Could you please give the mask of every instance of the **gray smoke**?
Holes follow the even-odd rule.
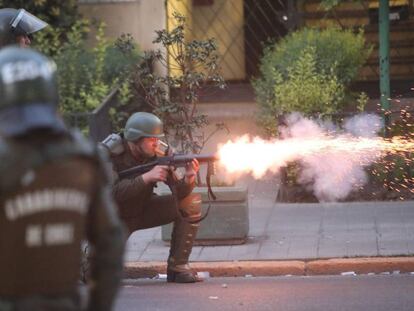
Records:
[[[377,115],[373,114],[364,114],[366,113],[357,115],[352,118],[348,119],[344,122],[344,129],[349,133],[355,136],[366,137],[372,138],[378,136],[378,132],[383,128],[383,122],[381,118]]]
[[[373,150],[366,150],[363,152],[346,151],[342,150],[338,151],[333,149],[315,154],[301,156],[299,159],[302,169],[298,178],[298,182],[305,186],[307,189],[312,191],[319,201],[324,202],[328,202],[340,200],[346,198],[351,191],[359,188],[367,182],[367,176],[364,170],[364,166],[371,164],[377,159],[378,155],[377,151]],[[293,138],[298,138],[302,139],[311,138],[316,138],[328,135],[335,138],[376,137],[382,126],[381,118],[373,114],[360,114],[346,120],[341,128],[334,126],[332,122],[324,122],[307,119],[296,113],[287,117],[285,127],[281,129],[281,136],[286,139]]]

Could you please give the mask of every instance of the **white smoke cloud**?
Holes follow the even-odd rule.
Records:
[[[297,181],[313,192],[318,199],[325,202],[336,201],[346,198],[350,192],[359,188],[367,182],[367,176],[363,168],[371,164],[383,155],[383,139],[376,135],[382,127],[381,117],[371,114],[361,114],[346,120],[340,129],[331,122],[307,119],[297,112],[286,117],[284,124],[280,129],[281,139],[266,140],[256,137],[243,136],[218,147],[220,160],[225,172],[230,175],[247,173],[256,178],[262,178],[265,174],[278,171],[290,163],[295,162],[300,163],[301,169]]]
[[[304,155],[297,158],[302,165],[302,169],[297,181],[313,192],[320,202],[328,202],[340,200],[346,198],[351,191],[359,188],[367,182],[367,177],[363,167],[377,160],[378,154],[377,150],[365,150],[362,152],[355,152],[352,150],[330,150],[320,153]],[[372,114],[361,114],[347,120],[343,125],[344,131],[334,127],[332,123],[318,123],[315,121],[307,119],[297,114],[293,114],[286,119],[286,126],[282,132],[282,136],[286,139],[292,138],[297,139],[310,139],[328,135],[338,138],[361,137],[375,137],[381,128],[381,118]]]
[[[281,127],[280,130],[281,137],[285,139],[288,138],[302,138],[300,139],[313,138],[323,136],[324,132],[323,128],[314,121],[309,119],[304,118],[300,113],[293,113],[285,117],[285,121],[286,125]]]
[[[367,114],[363,113],[365,114],[360,114],[346,120],[344,124],[344,129],[349,133],[355,136],[366,137],[371,138],[377,136],[379,132],[383,126],[383,122],[381,118],[377,115],[373,114]]]

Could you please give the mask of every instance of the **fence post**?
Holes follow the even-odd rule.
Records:
[[[384,124],[384,134],[386,138],[388,136],[390,121],[390,116],[389,112],[390,106],[390,85],[389,70],[390,66],[389,61],[389,0],[380,0],[379,7],[379,55],[380,77],[380,99],[381,107],[383,112]]]
[[[88,117],[89,133],[90,139],[95,142],[101,141],[112,132],[112,127],[110,118],[109,113],[110,108],[115,107],[117,103],[117,99],[118,89],[112,90],[110,94],[104,99],[101,105],[97,107],[94,111],[90,113]]]

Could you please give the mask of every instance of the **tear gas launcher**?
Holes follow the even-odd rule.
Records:
[[[119,178],[127,178],[135,176],[144,174],[152,169],[156,166],[160,165],[165,166],[170,166],[176,168],[181,167],[185,167],[193,161],[193,159],[197,159],[200,164],[204,164],[205,163],[211,166],[215,163],[214,162],[220,159],[215,155],[186,154],[187,155],[175,154],[177,155],[159,157],[155,160],[148,163],[136,166],[119,172]],[[211,172],[212,176],[214,172],[214,166]]]
[[[215,168],[214,163],[219,160],[218,156],[214,154],[207,155],[197,154],[175,154],[175,155],[159,157],[155,160],[148,163],[136,166],[119,172],[119,178],[128,178],[143,174],[151,170],[156,166],[160,165],[174,167],[174,168],[185,167],[191,163],[196,158],[200,164],[207,164],[207,171],[206,182],[210,196],[211,195],[214,200],[216,196],[211,192],[210,177],[215,174]]]

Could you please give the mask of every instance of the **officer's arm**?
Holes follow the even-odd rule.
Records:
[[[106,163],[109,168],[110,173],[109,174],[111,182],[112,188],[112,194],[116,201],[121,204],[125,202],[137,199],[142,198],[143,193],[147,191],[149,186],[145,184],[141,176],[138,176],[132,179],[120,179],[115,167],[111,160],[109,158],[111,154],[115,156],[122,153],[123,151],[122,139],[117,135],[113,134],[107,137],[103,143],[98,145],[101,155],[103,155]],[[108,145],[108,141],[110,142]]]
[[[118,287],[121,279],[123,263],[123,256],[125,240],[124,230],[118,217],[111,194],[110,188],[105,177],[100,176],[101,180],[105,179],[105,184],[98,185],[96,196],[92,204],[89,214],[87,230],[89,241],[92,247],[91,272],[91,282],[90,301],[88,310],[111,310]]]
[[[113,179],[112,186],[112,193],[116,201],[121,204],[128,201],[133,201],[133,200],[142,198],[144,194],[151,190],[152,186],[145,183],[141,175],[137,176],[132,179],[120,179],[116,171],[112,170]]]
[[[190,194],[194,188],[195,184],[195,180],[197,173],[199,170],[199,163],[195,158],[191,163],[187,164],[185,171],[184,178],[183,178],[177,183],[176,184],[178,199],[182,199]],[[174,177],[173,180],[175,179]]]

